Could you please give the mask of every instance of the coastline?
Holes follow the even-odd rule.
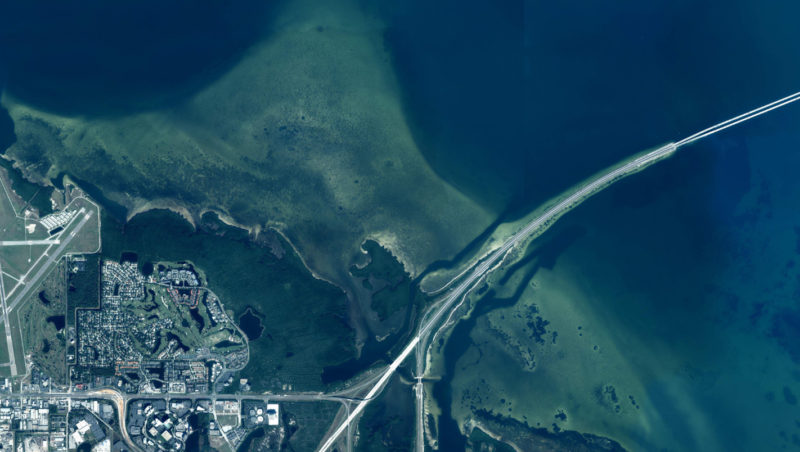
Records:
[[[435,271],[425,276],[420,283],[420,287],[423,292],[432,296],[442,293],[466,275],[482,261],[490,256],[505,244],[509,237],[516,235],[532,221],[581,190],[591,185],[601,177],[617,168],[621,168],[655,151],[669,147],[669,144],[648,148],[596,172],[543,203],[537,208],[519,219],[498,225],[483,245],[478,248],[473,256],[467,256],[460,262],[449,268]],[[568,206],[537,228],[528,232],[527,236],[508,251],[506,258],[502,259],[500,263],[504,262],[510,253],[521,255],[530,242],[534,240],[548,230],[552,224],[588,199],[592,197],[620,179],[632,176],[655,164],[674,155],[675,149],[670,152],[661,155],[594,188],[575,200]],[[512,262],[519,258],[511,258]]]
[[[159,199],[150,201],[142,200],[134,202],[134,206],[130,208],[126,216],[125,221],[127,223],[131,221],[131,219],[140,214],[154,210],[168,210],[179,215],[191,225],[193,229],[197,229],[197,224],[194,218],[188,209],[173,200],[165,199]]]
[[[325,276],[309,265],[307,257],[289,236],[286,225],[280,222],[271,222],[265,225],[246,225],[239,222],[223,211],[211,207],[189,206],[177,200],[169,198],[160,198],[149,200],[142,198],[126,196],[113,196],[107,200],[127,210],[123,215],[126,223],[138,215],[155,210],[166,210],[176,214],[190,224],[193,229],[197,230],[200,218],[206,213],[214,213],[222,223],[248,232],[251,240],[256,241],[261,233],[270,230],[280,235],[289,245],[305,268],[314,279],[330,284],[338,289],[347,297],[349,308],[348,322],[355,333],[355,348],[359,357],[370,335],[370,331],[363,322],[364,313],[354,294],[347,290],[348,281],[336,282],[332,278]],[[389,231],[364,234],[358,249],[368,240],[373,240],[390,253],[413,278],[417,273],[407,254],[401,251],[401,246],[397,237]],[[14,169],[18,171],[24,179],[41,186],[54,186],[53,181],[47,178],[40,178],[26,168],[18,166],[15,159],[3,153],[2,157],[11,162]],[[82,184],[73,180],[68,173],[61,173],[64,182],[80,188]],[[101,208],[106,208],[101,201]]]
[[[124,221],[128,222],[137,215],[154,210],[168,210],[179,215],[189,223],[195,229],[197,229],[197,218],[200,218],[207,213],[214,213],[220,221],[228,226],[240,229],[247,231],[250,236],[256,239],[262,231],[261,225],[246,225],[235,220],[228,214],[218,209],[210,208],[201,208],[195,216],[190,208],[175,200],[168,198],[164,198],[149,200],[137,198],[128,212]]]
[[[369,240],[376,242],[388,252],[402,265],[404,270],[412,280],[416,278],[420,272],[417,266],[413,265],[410,258],[407,253],[402,252],[402,247],[399,238],[394,234],[387,231],[367,234],[358,247],[363,251],[363,245]]]
[[[510,447],[516,452],[524,452],[521,448],[514,443],[510,441],[504,439],[502,435],[491,431],[490,429],[481,422],[472,418],[469,422],[469,434],[476,428],[488,436],[496,441],[500,442]]]
[[[263,232],[270,230],[278,234],[287,242],[298,257],[307,271],[316,279],[340,288],[345,295],[347,291],[331,279],[322,275],[309,266],[304,255],[298,247],[289,237],[285,229],[286,225],[279,223],[268,224],[265,228],[259,225],[247,225],[238,222],[226,213],[214,208],[203,208],[198,211],[197,217],[201,217],[207,213],[214,213],[220,221],[229,226],[247,231],[254,241]],[[190,208],[172,199],[166,198],[151,200],[137,199],[124,220],[128,222],[136,216],[154,210],[167,210],[179,215],[197,230],[197,221]],[[360,242],[359,248],[369,240],[373,240],[385,249],[402,264],[404,269],[412,278],[416,275],[408,269],[412,266],[405,254],[398,252],[399,246],[396,240],[387,239],[386,234],[370,234]]]

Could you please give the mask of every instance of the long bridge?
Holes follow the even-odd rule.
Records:
[[[519,243],[542,234],[561,216],[591,196],[606,188],[615,182],[671,155],[680,148],[739,124],[800,100],[800,91],[714,125],[673,143],[666,144],[633,160],[624,162],[585,184],[542,214],[525,225],[522,229],[506,240],[501,247],[492,252],[470,271],[457,276],[444,287],[448,286],[463,278],[460,283],[439,301],[433,304],[422,318],[417,332],[398,356],[383,372],[361,401],[352,409],[344,420],[327,438],[318,451],[324,452],[332,448],[342,434],[347,430],[349,446],[350,426],[360,415],[369,402],[379,394],[387,382],[416,347],[422,343],[417,352],[417,381],[415,391],[417,398],[417,434],[416,447],[418,451],[424,450],[423,427],[423,402],[422,377],[424,373],[428,339],[434,328],[440,329],[446,327],[455,309],[471,290],[492,270],[501,264],[510,251]],[[439,325],[444,316],[448,314],[448,321]]]

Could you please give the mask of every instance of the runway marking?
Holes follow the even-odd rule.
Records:
[[[56,245],[60,243],[60,239],[43,239],[41,240],[30,240],[4,241],[0,241],[0,247],[9,246],[14,246],[37,245]]]

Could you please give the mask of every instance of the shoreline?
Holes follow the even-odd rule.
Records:
[[[125,223],[129,223],[135,216],[154,210],[167,210],[179,215],[191,225],[193,229],[197,230],[197,224],[191,213],[187,208],[172,200],[166,199],[157,199],[159,200],[147,201],[135,201],[133,207],[126,213]]]
[[[246,225],[239,222],[225,212],[212,207],[188,206],[177,200],[169,198],[159,198],[151,200],[135,197],[122,197],[116,196],[111,200],[126,209],[124,222],[128,224],[135,216],[154,210],[165,210],[178,215],[197,231],[200,217],[207,213],[214,213],[221,222],[225,225],[247,231],[251,241],[256,242],[261,233],[270,230],[280,235],[289,245],[309,274],[315,279],[334,286],[342,292],[348,301],[349,323],[355,334],[356,357],[360,356],[364,346],[368,341],[369,329],[361,324],[361,308],[355,298],[347,289],[347,280],[340,284],[310,267],[304,254],[297,245],[289,238],[286,224],[273,222],[262,225]],[[366,234],[361,241],[358,249],[368,240],[375,241],[403,265],[404,270],[413,277],[417,275],[408,255],[402,251],[397,238],[390,232],[382,231]],[[17,161],[5,154],[0,155],[12,164],[13,170],[18,171],[25,180],[44,187],[55,187],[52,181],[46,178],[36,178],[24,168],[17,165]],[[68,173],[62,173],[63,181],[81,189],[81,184],[73,180]],[[97,201],[101,209],[107,209],[101,201]]]
[[[199,216],[201,217],[207,213],[214,213],[221,222],[229,226],[245,230],[256,239],[259,236],[263,229],[260,225],[248,226],[236,221],[226,213],[220,210],[211,208],[207,208],[200,211]]]
[[[504,440],[502,435],[491,431],[491,430],[478,420],[472,419],[469,422],[470,431],[467,433],[471,434],[472,430],[476,428],[488,436],[496,441],[500,442],[510,447],[516,452],[523,452],[521,448],[514,443],[508,440]]]
[[[559,194],[549,199],[528,214],[514,221],[499,224],[482,246],[477,249],[474,255],[448,269],[444,269],[428,274],[420,283],[420,289],[429,296],[435,296],[446,291],[483,261],[502,248],[508,239],[518,234],[535,219],[583,189],[589,187],[604,175],[608,174],[658,150],[666,148],[671,144],[667,144],[649,148],[595,172],[586,178],[569,187]],[[531,231],[517,244],[509,249],[509,253],[518,253],[526,248],[529,243],[537,238],[550,228],[552,224],[588,199],[621,179],[634,175],[655,164],[674,155],[676,148],[669,152],[659,156],[592,188],[589,192],[585,193],[548,220]]]
[[[352,323],[351,327],[355,335],[354,345],[356,350],[356,357],[360,356],[363,348],[367,341],[368,331],[359,326],[359,322],[353,317],[360,314],[351,312],[355,302],[350,293],[343,287],[332,280],[323,276],[310,267],[297,245],[290,239],[284,229],[285,225],[278,223],[269,224],[264,227],[259,225],[253,226],[248,226],[241,224],[225,213],[213,208],[204,208],[199,210],[199,217],[209,212],[216,214],[219,220],[228,226],[244,230],[248,232],[251,241],[255,242],[260,234],[265,231],[270,230],[282,237],[292,250],[308,273],[315,279],[327,283],[341,291],[346,297]],[[136,200],[136,206],[129,211],[125,218],[126,223],[136,216],[154,210],[167,210],[180,216],[190,224],[194,230],[197,230],[197,222],[190,209],[172,199],[158,199],[153,201]]]
[[[344,294],[348,293],[340,285],[321,275],[310,267],[300,250],[283,229],[284,225],[276,223],[263,228],[259,225],[253,226],[248,226],[238,222],[228,215],[216,209],[210,208],[205,208],[199,211],[199,216],[209,213],[214,213],[220,221],[228,226],[244,230],[250,234],[252,240],[256,240],[261,233],[267,230],[273,231],[279,235],[288,243],[303,265],[313,278],[330,284],[340,289]],[[159,199],[151,201],[143,201],[131,210],[126,217],[126,223],[136,216],[154,210],[167,210],[179,215],[191,225],[197,231],[197,223],[189,208],[186,207],[171,199]]]
[[[154,210],[167,210],[179,215],[184,219],[196,230],[198,222],[196,218],[200,218],[207,213],[213,213],[225,225],[247,231],[253,238],[257,238],[263,229],[260,225],[247,225],[238,222],[226,213],[218,209],[212,208],[203,208],[198,211],[197,215],[193,214],[190,208],[175,200],[168,198],[164,198],[149,200],[138,198],[133,202],[133,206],[128,212],[125,219],[126,223],[131,221],[135,216]]]
[[[359,249],[363,252],[365,252],[363,247],[366,242],[370,240],[374,241],[385,250],[402,265],[403,269],[413,281],[419,274],[419,270],[411,262],[409,256],[401,251],[402,247],[399,240],[395,234],[386,231],[367,234],[359,245]]]

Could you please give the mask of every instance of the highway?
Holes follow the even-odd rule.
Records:
[[[508,253],[518,244],[524,240],[538,236],[548,228],[562,215],[589,197],[624,177],[639,171],[647,166],[671,155],[680,148],[776,109],[800,100],[800,91],[707,128],[674,143],[669,143],[639,157],[624,163],[592,180],[531,221],[478,264],[467,276],[438,302],[433,304],[427,313],[422,316],[418,332],[410,341],[397,358],[392,362],[365,397],[363,401],[359,402],[346,418],[323,443],[318,451],[324,452],[330,449],[345,430],[349,431],[349,425],[356,420],[369,402],[380,392],[391,377],[418,344],[423,343],[422,352],[417,354],[417,370],[422,372],[418,377],[418,385],[425,370],[424,362],[429,335],[433,329],[446,327],[449,322],[439,323],[445,315],[452,316],[458,303],[494,268],[500,265]],[[421,405],[424,392],[420,388],[416,388],[417,403]],[[425,444],[416,444],[417,450],[422,451]],[[417,431],[417,441],[422,440],[422,435]],[[417,419],[418,428],[422,427],[422,420]],[[417,411],[418,415],[423,411],[418,404]],[[444,286],[449,286],[456,281],[451,281]],[[454,279],[463,278],[461,274]]]
[[[680,148],[739,124],[800,100],[798,92],[709,127],[676,142],[666,144],[636,158],[624,162],[578,187],[521,228],[498,247],[481,258],[442,287],[435,293],[443,293],[442,297],[430,306],[420,319],[417,331],[395,359],[385,368],[362,376],[361,380],[344,390],[331,393],[312,393],[245,395],[194,394],[122,394],[110,388],[88,392],[34,393],[3,394],[1,398],[16,397],[46,397],[101,398],[112,400],[119,408],[122,434],[131,445],[125,426],[125,408],[129,400],[138,398],[223,399],[234,400],[255,399],[290,402],[336,401],[344,406],[331,427],[331,431],[318,450],[327,452],[346,434],[348,451],[351,446],[352,430],[369,402],[378,396],[395,373],[416,350],[416,380],[414,391],[417,407],[416,447],[418,451],[424,451],[424,387],[422,382],[426,371],[428,347],[452,322],[457,309],[469,293],[476,288],[485,277],[502,264],[511,251],[518,245],[543,233],[563,215],[590,197],[618,181],[672,155]],[[37,244],[49,246],[7,294],[0,279],[0,320],[6,324],[7,345],[10,350],[12,372],[15,367],[7,314],[17,307],[65,253],[69,244],[91,218],[93,214],[82,208],[56,239],[36,241],[0,242],[0,246],[29,245]]]
[[[455,303],[463,298],[475,284],[487,274],[490,269],[502,262],[502,258],[519,242],[530,237],[533,232],[544,232],[544,226],[571,208],[617,179],[634,172],[646,165],[669,155],[676,150],[675,144],[670,143],[613,170],[594,180],[569,196],[528,224],[504,243],[501,247],[493,252],[481,263],[441,301],[435,304],[431,315],[424,316],[419,331],[384,373],[374,386],[350,414],[321,447],[320,451],[328,450],[353,420],[357,418],[372,398],[380,392],[385,384],[422,339],[426,339],[431,331],[446,314],[450,312]],[[418,398],[422,397],[424,391],[417,389]]]
[[[130,401],[142,399],[156,400],[209,400],[213,403],[219,400],[235,400],[240,403],[245,400],[257,400],[265,403],[276,402],[313,402],[326,401],[339,402],[348,410],[350,401],[346,398],[318,393],[307,393],[276,395],[265,394],[261,395],[240,395],[165,393],[143,394],[124,394],[114,389],[108,388],[104,388],[85,392],[34,392],[8,393],[0,395],[1,399],[20,398],[38,398],[49,399],[54,398],[87,399],[102,399],[110,401],[116,406],[119,417],[119,430],[127,444],[132,450],[140,450],[130,438],[127,427],[127,406]]]

